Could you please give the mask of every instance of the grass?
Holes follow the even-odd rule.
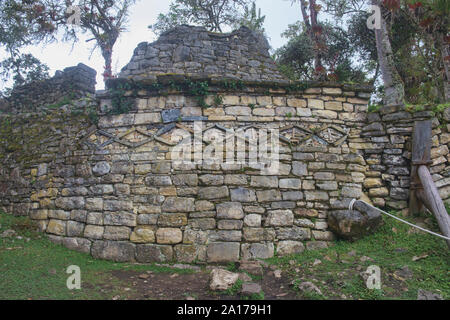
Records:
[[[269,259],[268,262],[279,266],[293,278],[295,289],[300,282],[311,281],[322,291],[323,296],[306,292],[298,293],[307,299],[417,299],[418,289],[436,292],[442,295],[444,299],[450,299],[450,254],[446,244],[443,240],[424,233],[411,232],[411,228],[392,219],[384,218],[385,223],[378,232],[354,243],[343,241],[336,241],[334,246],[329,248],[315,251],[306,251],[301,254]],[[370,265],[378,265],[381,269],[381,290],[367,288],[361,275]],[[411,279],[399,279],[393,273],[405,266],[414,274]],[[413,261],[414,256],[425,256],[425,258]],[[321,264],[313,265],[315,260],[320,260]],[[438,230],[436,224],[432,228]]]
[[[394,220],[384,217],[385,223],[377,233],[353,243],[338,240],[331,248],[313,251],[305,251],[300,254],[283,257],[276,257],[266,260],[281,269],[293,282],[293,288],[298,291],[300,299],[417,299],[417,290],[422,289],[441,294],[444,299],[450,299],[450,253],[444,241],[425,233],[411,232],[411,228]],[[192,273],[192,269],[179,269],[151,264],[117,263],[94,259],[90,255],[76,252],[50,242],[45,234],[34,232],[28,218],[18,217],[0,213],[0,234],[10,228],[17,232],[16,237],[0,238],[0,299],[111,299],[119,295],[121,299],[132,298],[132,291],[124,291],[125,287],[131,285],[114,276],[113,272],[117,270],[160,273]],[[361,275],[371,264],[381,267],[381,290],[368,290]],[[66,271],[69,265],[78,265],[81,270],[82,290],[68,290],[65,284],[69,275]],[[297,290],[300,283],[307,281],[314,283],[324,295]],[[399,279],[394,273],[406,265],[412,273],[412,279]],[[242,287],[242,281],[238,280],[232,288],[222,294],[229,296],[237,296]],[[237,272],[237,264],[229,263],[228,270]],[[261,292],[250,299],[264,299],[264,292]],[[262,279],[257,276],[251,276],[254,282]],[[419,260],[413,261],[413,257],[421,257]],[[436,222],[431,228],[437,229]],[[190,296],[195,293],[187,292]]]
[[[96,260],[90,255],[69,250],[48,240],[46,235],[35,232],[30,224],[29,218],[17,217],[0,213],[0,234],[8,229],[14,229],[22,239],[16,237],[0,238],[0,300],[17,299],[26,300],[45,299],[111,299],[119,294],[122,300],[128,293],[123,291],[124,284],[117,278],[110,273],[115,270],[150,271],[154,273],[187,273],[194,272],[190,269],[179,269],[151,264],[144,265],[129,263],[115,263],[110,261]],[[81,270],[81,290],[69,290],[66,286],[67,279],[70,275],[65,272],[70,265],[78,265]]]

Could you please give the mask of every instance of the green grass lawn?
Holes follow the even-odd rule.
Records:
[[[119,294],[124,299],[123,285],[109,273],[114,270],[125,270],[161,272],[174,273],[193,272],[188,269],[176,269],[152,265],[142,265],[126,263],[117,263],[95,259],[89,255],[73,251],[49,241],[46,235],[34,232],[28,218],[18,217],[0,213],[0,234],[7,229],[14,229],[22,239],[16,237],[0,238],[0,299],[111,299]],[[66,281],[69,276],[66,272],[69,265],[76,265],[80,267],[81,271],[82,290],[67,290]]]
[[[450,299],[450,252],[444,240],[422,232],[412,232],[412,228],[383,215],[384,223],[378,232],[354,243],[343,241],[336,241],[333,247],[316,251],[306,251],[302,254],[270,259],[271,263],[277,265],[294,279],[294,287],[303,281],[311,281],[321,289],[323,296],[312,294],[308,298],[315,299],[340,298],[351,299],[417,299],[418,289],[431,291],[442,295],[444,299]],[[372,265],[377,265],[381,268],[382,290],[368,290],[360,274]],[[413,274],[410,279],[401,279],[393,273],[406,265]],[[316,259],[321,261],[316,266],[312,265]],[[422,257],[421,259],[414,261],[413,257]],[[438,230],[436,223],[432,230]],[[414,222],[411,218],[407,218],[410,222]]]

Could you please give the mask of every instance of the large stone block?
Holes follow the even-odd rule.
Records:
[[[154,243],[155,241],[155,235],[154,230],[148,227],[138,227],[136,228],[135,228],[130,237],[130,241],[134,242],[135,243]]]
[[[233,189],[229,192],[231,192],[231,199],[232,201],[241,202],[255,202],[256,200],[256,196],[255,191],[250,189],[244,188],[236,188],[238,189]]]
[[[180,229],[176,228],[159,228],[156,233],[156,239],[158,244],[174,244],[181,243],[183,239],[182,231]]]
[[[162,206],[162,210],[168,212],[190,212],[195,211],[195,204],[194,206],[195,199],[193,198],[170,197],[169,197],[164,201],[164,202]]]
[[[163,262],[167,262],[173,260],[173,247],[166,245],[144,244],[140,244],[136,246],[136,260],[141,263]]]
[[[57,220],[55,219],[51,219],[48,224],[46,231],[49,233],[62,236],[66,235],[66,221]]]
[[[83,236],[83,233],[85,225],[86,224],[74,221],[68,221],[67,224],[66,229],[67,227],[67,236],[70,237],[79,237]]]
[[[227,198],[229,195],[228,187],[224,186],[220,186],[222,187],[204,187],[199,189],[199,193],[198,195],[200,199],[204,199],[208,200],[217,199]]]
[[[114,226],[106,226],[105,229],[104,233],[103,238],[107,240],[129,240],[131,231],[132,230],[128,227]]]
[[[292,211],[290,210],[272,210],[274,211],[269,211],[268,216],[266,222],[266,226],[292,226],[293,224],[294,219],[294,215]]]
[[[244,213],[242,208],[242,204],[238,202],[224,202],[226,203],[221,203],[216,206],[217,214],[217,218],[224,219],[243,219],[244,217]]]
[[[92,244],[91,253],[94,258],[101,259],[112,260],[118,262],[124,262],[133,261],[135,258],[135,252],[136,246],[130,242],[112,241],[96,241]]]
[[[73,250],[84,253],[90,253],[91,247],[92,244],[90,240],[82,238],[72,238],[64,237],[62,240],[62,244],[67,248]]]
[[[266,243],[261,243],[243,244],[241,245],[241,249],[242,259],[245,260],[266,259],[271,258],[274,256],[274,244],[270,242]]]
[[[105,225],[118,226],[126,226],[133,227],[137,225],[137,215],[133,214],[134,213],[120,211],[118,212],[106,212],[104,215],[103,220]]]
[[[380,225],[382,221],[381,214],[376,211],[371,211],[368,213],[363,213],[358,211],[342,210],[338,210],[329,212],[328,224],[331,230],[335,232],[339,236],[345,239],[354,240],[359,239],[375,231]]]
[[[186,225],[187,225],[188,220],[187,219],[187,214],[185,213],[162,213],[161,215],[160,213],[158,220],[158,224],[159,226],[168,227],[180,227]]]
[[[67,197],[63,198],[59,198],[55,200],[55,204],[57,208],[60,208],[66,210],[80,209],[84,209],[85,205],[85,199],[82,197]]]
[[[277,246],[277,255],[282,256],[293,254],[297,254],[302,252],[306,249],[303,243],[298,241],[280,241]]]
[[[180,245],[176,245],[174,249],[175,253],[175,259],[177,262],[190,263],[201,262],[206,260],[206,247],[201,245],[187,245],[184,244]]]
[[[210,243],[207,248],[207,261],[210,262],[220,263],[223,262],[234,262],[239,260],[240,250],[240,244],[237,242],[228,242],[230,243],[222,242],[216,243]]]

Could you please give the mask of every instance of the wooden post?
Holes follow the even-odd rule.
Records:
[[[411,215],[416,215],[424,210],[424,207],[422,202],[417,195],[423,188],[422,184],[418,175],[418,170],[419,166],[424,165],[426,166],[432,164],[431,157],[432,131],[432,120],[427,120],[425,121],[417,121],[415,122],[412,140],[412,161],[410,186],[409,210]]]
[[[426,200],[425,202],[429,210],[435,215],[439,225],[441,231],[446,237],[450,237],[450,219],[443,202],[440,196],[437,188],[435,184],[427,167],[422,165],[418,169],[418,175],[423,186],[423,193]],[[450,249],[450,240],[446,240],[448,246]]]

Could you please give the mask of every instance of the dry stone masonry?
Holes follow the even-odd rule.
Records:
[[[121,72],[120,77],[132,78],[136,80],[155,80],[157,75],[166,74],[182,74],[192,76],[203,76],[233,79],[239,79],[247,81],[270,80],[276,79],[280,81],[285,81],[269,54],[269,45],[265,37],[244,27],[231,33],[226,34],[207,32],[205,28],[182,25],[162,34],[156,42],[150,44],[143,42],[138,45],[130,62]]]
[[[108,91],[98,95],[98,125],[93,125],[87,117],[63,109],[47,110],[45,114],[23,113],[0,118],[0,204],[3,211],[17,215],[27,215],[53,240],[69,248],[92,254],[96,258],[119,261],[213,263],[266,258],[327,247],[339,232],[329,227],[329,217],[346,211],[351,198],[372,199],[375,204],[400,209],[407,208],[411,130],[415,119],[434,118],[433,174],[444,199],[450,199],[448,112],[434,114],[428,111],[413,114],[392,106],[375,113],[367,112],[370,87],[324,83],[295,83],[282,79],[269,57],[265,43],[259,36],[244,28],[229,34],[217,35],[196,27],[182,26],[165,34],[154,44],[139,44],[131,61],[121,73],[121,78],[110,81]],[[195,165],[173,162],[171,150],[177,145],[176,132],[180,130],[194,136],[196,123],[202,121],[204,138],[213,133],[218,135],[238,129],[278,129],[280,141],[280,171],[262,176],[260,167],[247,164],[231,164],[204,161]],[[131,107],[126,113],[116,114],[118,104]],[[202,138],[201,144],[203,152],[213,142]]]
[[[95,70],[81,63],[76,66],[66,68],[62,71],[57,71],[53,77],[47,80],[37,81],[30,84],[14,88],[11,95],[6,102],[17,111],[27,112],[32,111],[37,111],[40,107],[50,105],[63,99],[75,99],[80,98],[89,94],[95,94],[96,74]],[[2,110],[1,105],[0,103],[0,110]]]

